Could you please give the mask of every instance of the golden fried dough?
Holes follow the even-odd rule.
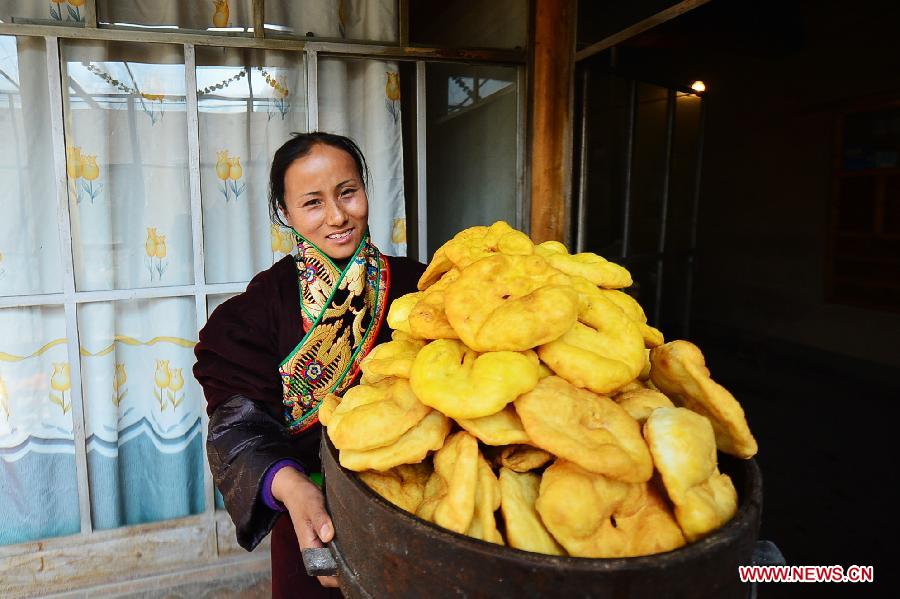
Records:
[[[334,411],[340,403],[341,399],[334,394],[330,393],[325,396],[325,397],[319,407],[317,414],[319,422],[323,425],[327,427],[330,420],[330,418]]]
[[[547,452],[541,449],[527,445],[509,445],[503,448],[499,456],[499,461],[502,466],[507,468],[516,472],[527,472],[542,467],[552,460],[553,456]]]
[[[388,377],[409,378],[413,361],[418,352],[426,343],[421,340],[406,338],[409,340],[395,340],[377,345],[370,352],[361,362],[360,367],[362,374],[360,381],[363,385],[376,383]]]
[[[437,284],[426,291],[408,314],[408,322],[411,333],[417,337],[425,339],[458,339],[459,337],[447,319],[444,306],[445,292],[441,290],[433,291]]]
[[[422,292],[416,292],[410,293],[395,299],[392,301],[388,310],[387,321],[390,328],[396,331],[400,331],[412,337],[415,337],[411,331],[408,320],[409,313],[421,298]]]
[[[634,323],[642,337],[645,347],[651,348],[664,343],[664,338],[660,331],[648,325],[646,315],[638,302],[631,296],[623,292],[616,290],[600,288],[582,277],[570,276],[572,286],[578,291],[581,304],[579,319],[587,324],[591,324],[591,314],[598,302],[598,297],[602,298],[615,305]]]
[[[755,455],[758,449],[757,443],[750,430],[742,408],[735,398],[723,387],[711,379],[702,353],[696,345],[684,340],[676,340],[653,349],[650,354],[651,366],[650,376],[655,386],[672,400],[676,405],[690,409],[708,418],[712,424],[719,450],[746,460]]]
[[[642,388],[619,394],[615,397],[615,401],[622,407],[636,420],[641,424],[645,422],[653,410],[663,407],[674,407],[671,401],[663,394],[650,389]]]
[[[675,507],[675,515],[687,539],[692,542],[718,528],[733,517],[737,509],[737,493],[729,477],[719,472],[717,466],[716,446],[713,429],[707,418],[688,409],[675,407],[654,409],[644,426],[644,432],[654,460],[668,495]]]
[[[491,415],[478,418],[466,419],[456,418],[457,423],[465,430],[487,445],[498,446],[529,443],[530,441],[518,415],[512,405],[508,405],[503,409]]]
[[[440,449],[447,435],[451,431],[452,421],[436,410],[431,410],[426,416],[391,445],[363,451],[355,450],[340,450],[339,461],[342,466],[353,471],[375,470],[384,471],[400,465],[420,463],[430,451]]]
[[[641,372],[639,373],[638,378],[647,388],[651,388],[650,385],[650,371],[651,367],[650,358],[650,349],[645,349],[645,354],[644,361]]]
[[[545,526],[570,555],[579,557],[608,558],[640,556],[672,550],[684,545],[684,537],[675,520],[653,485],[646,483],[626,483],[587,471],[570,462],[558,460],[544,472],[535,506]]]
[[[348,390],[339,404],[328,417],[328,434],[336,448],[341,449],[365,451],[392,444],[427,415],[431,409],[418,401],[407,379],[391,377],[374,384],[354,386]]]
[[[497,221],[483,231],[483,236],[480,229],[471,235],[455,237],[444,246],[446,255],[455,266],[462,269],[483,258],[500,253],[513,256],[526,256],[534,253],[534,244],[527,235],[509,226],[506,222]]]
[[[570,254],[563,244],[550,241],[535,246],[535,253],[545,259],[556,269],[568,275],[581,277],[598,286],[609,289],[618,289],[632,286],[632,279],[630,273],[623,267],[608,261],[597,254],[589,253]]]
[[[647,388],[645,384],[638,378],[637,378],[616,390],[614,394],[614,399],[618,397],[623,394],[633,391]]]
[[[425,462],[418,464],[406,464],[397,466],[384,472],[370,471],[359,472],[358,476],[368,487],[393,504],[410,513],[415,513],[423,499],[426,484],[433,470],[430,463]]]
[[[641,306],[631,295],[617,290],[598,289],[605,297],[614,303],[627,315],[636,323],[641,333],[646,348],[652,348],[664,343],[664,337],[661,331],[647,324],[647,318]]]
[[[550,267],[545,260],[536,256],[510,256],[498,254],[484,258],[464,269],[460,277],[448,286],[444,299],[444,308],[448,321],[464,343],[474,351],[522,351],[556,339],[572,327],[576,319],[579,305],[578,294],[569,284],[569,278]]]
[[[445,273],[455,267],[463,268],[483,258],[500,253],[508,255],[531,255],[535,247],[527,235],[512,228],[504,221],[497,221],[489,227],[481,226],[471,227],[461,231],[437,250],[418,283],[418,290],[426,290],[440,279]]]
[[[434,512],[439,502],[446,494],[447,485],[438,473],[433,471],[426,484],[422,501],[414,514],[422,519],[430,522],[434,522]]]
[[[502,545],[506,544],[496,526],[495,511],[500,508],[501,498],[501,491],[499,483],[490,466],[483,456],[479,454],[477,465],[477,481],[474,511],[472,521],[466,532],[467,536]]]
[[[424,340],[419,339],[414,337],[410,334],[399,330],[393,330],[391,333],[391,340],[396,341],[410,341],[423,344],[425,343]]]
[[[535,364],[536,364],[539,370],[539,379],[545,378],[554,374],[547,365],[540,361],[540,359],[536,351],[530,349],[520,352],[527,357]]]
[[[521,394],[532,389],[538,382],[538,367],[526,356],[519,352],[502,351],[479,354],[469,349],[459,341],[442,339],[431,342],[420,350],[412,367],[410,380],[413,390],[422,403],[439,410],[448,416],[458,419],[478,418],[496,413]]]
[[[501,468],[499,478],[501,493],[501,511],[505,524],[506,539],[509,545],[518,549],[552,555],[566,555],[565,551],[553,538],[543,524],[534,506],[539,493],[540,476],[529,473],[519,473],[507,468]]]
[[[434,254],[420,278],[417,284],[417,288],[421,291],[424,291],[440,279],[443,275],[454,266],[447,256],[443,246],[442,245]]]
[[[425,497],[417,512],[417,515],[438,525],[464,535],[471,525],[475,510],[479,452],[476,439],[464,431],[460,431],[447,438],[445,443],[433,456],[434,474],[426,486]]]
[[[644,361],[643,342],[634,324],[614,305],[610,304],[609,317],[599,330],[576,321],[573,327],[559,338],[537,348],[541,360],[559,376],[576,385],[598,393],[609,393],[618,389],[639,376]]]
[[[417,286],[420,291],[424,291],[438,281],[443,275],[454,267],[453,263],[449,258],[446,251],[448,245],[455,240],[459,240],[476,237],[483,237],[488,228],[485,226],[475,226],[463,230],[458,233],[450,240],[436,250],[424,273],[420,277]]]
[[[641,435],[640,426],[624,409],[610,399],[576,387],[559,377],[553,376],[541,380],[533,390],[520,396],[514,404],[526,431],[534,445],[564,459],[572,461],[588,470],[627,482],[644,482],[651,478],[653,468],[650,453]]]

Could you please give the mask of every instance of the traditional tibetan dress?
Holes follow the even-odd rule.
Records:
[[[272,531],[273,597],[316,596],[323,592],[317,581],[305,575],[293,527],[288,514],[270,509],[261,498],[261,484],[267,469],[286,458],[296,461],[308,472],[320,471],[318,448],[321,428],[318,422],[318,407],[327,392],[341,393],[358,380],[360,362],[372,347],[391,338],[386,316],[391,300],[416,290],[416,284],[425,267],[411,260],[382,255],[366,236],[346,264],[336,264],[316,246],[298,235],[298,253],[286,257],[252,279],[245,292],[219,305],[201,331],[194,374],[204,390],[210,417],[207,449],[215,483],[236,526],[238,544],[250,551]]]

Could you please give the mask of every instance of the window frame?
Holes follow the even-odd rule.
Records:
[[[424,68],[428,62],[446,61],[516,67],[517,71],[516,192],[516,226],[527,232],[529,207],[526,158],[529,139],[527,77],[531,59],[527,51],[409,46],[408,0],[398,0],[399,38],[397,44],[371,43],[346,43],[265,37],[266,29],[256,26],[252,37],[188,32],[98,28],[96,0],[86,0],[84,26],[0,23],[0,35],[37,37],[45,39],[51,114],[50,124],[53,147],[53,174],[58,204],[57,212],[63,292],[48,294],[0,296],[0,308],[59,306],[65,310],[68,359],[73,382],[71,398],[81,532],[73,535],[0,546],[0,577],[11,594],[49,593],[166,573],[173,582],[195,578],[197,569],[240,563],[245,568],[268,569],[268,553],[247,555],[234,542],[234,528],[227,514],[215,506],[215,490],[204,451],[204,478],[205,510],[199,514],[177,519],[97,531],[92,527],[81,376],[80,343],[76,310],[84,303],[174,297],[194,297],[197,331],[206,324],[209,296],[243,292],[249,281],[210,284],[206,282],[201,201],[199,116],[196,83],[196,47],[256,48],[304,53],[308,131],[318,127],[318,56],[414,62],[415,66],[415,97],[409,105],[415,107],[415,181],[406,181],[407,189],[416,189],[416,213],[417,247],[408,247],[408,255],[427,261],[426,85]],[[184,51],[191,218],[194,283],[189,285],[96,291],[77,291],[75,281],[67,185],[60,39],[180,44]],[[253,0],[253,25],[263,24],[264,0]],[[208,419],[203,413],[202,438],[205,446]]]

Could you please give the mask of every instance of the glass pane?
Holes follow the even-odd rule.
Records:
[[[630,105],[629,83],[625,80],[608,73],[592,70],[589,79],[587,121],[587,150],[586,213],[580,216],[581,224],[585,229],[586,251],[595,252],[611,260],[616,260],[622,256],[622,238],[624,214],[623,203],[628,157],[626,153]],[[581,81],[580,75],[576,80]]]
[[[197,48],[197,76],[199,111],[202,192],[206,279],[210,283],[247,281],[256,273],[268,267],[293,247],[292,239],[274,241],[267,201],[269,168],[273,153],[295,132],[306,131],[307,123],[304,54],[217,48]]]
[[[699,96],[678,92],[676,96],[676,109],[671,169],[669,187],[668,221],[666,239],[666,250],[685,251],[691,247],[691,218],[697,179],[697,161],[700,136],[700,109],[702,100]]]
[[[252,24],[252,0],[97,0],[98,20],[102,26],[135,27],[154,29],[182,29],[239,34],[253,31]]]
[[[0,79],[0,137],[3,141],[3,150],[0,154],[0,228],[0,295],[17,295],[62,292],[58,228],[56,219],[58,202],[56,192],[50,130],[48,81],[44,38],[0,36]]]
[[[279,35],[352,41],[372,41],[389,42],[398,40],[397,0],[308,0],[301,2],[286,0],[270,0],[265,3],[265,25],[267,38]]]
[[[62,49],[68,93],[65,97],[68,183],[76,280],[78,290],[100,290],[192,284],[193,278],[183,47],[163,44],[128,44],[67,40]]]
[[[634,284],[626,291],[639,302],[645,313],[651,326],[660,327],[661,323],[657,317],[657,289],[659,280],[658,261],[652,257],[647,255],[624,261],[623,265],[631,272]],[[666,329],[662,329],[666,335],[667,339],[672,338],[673,333]],[[664,271],[664,276],[670,274]],[[664,297],[659,298],[664,301]]]
[[[867,111],[847,115],[844,122],[843,141],[843,169],[853,171],[877,168],[896,168],[900,163],[900,109],[892,108],[887,110]]]
[[[475,225],[488,225],[497,220],[505,220],[515,227],[517,199],[516,195],[517,101],[516,68],[435,63],[427,65],[427,210],[429,255],[461,229]]]
[[[478,0],[458,0],[451,2],[440,0],[417,0],[409,3],[410,33],[411,44],[430,46],[484,48],[525,48],[527,41],[528,0],[493,0],[489,2]]]
[[[0,22],[7,23],[83,26],[86,11],[85,6],[86,0],[50,0],[46,1],[32,0],[6,0],[0,4]]]
[[[674,256],[665,260],[662,281],[662,290],[660,298],[659,320],[653,324],[664,331],[667,341],[685,337],[687,322],[688,276],[690,264],[685,256]],[[648,318],[653,318],[653,315],[648,313]]]
[[[207,297],[207,314],[211,316],[217,307],[229,299],[239,294],[215,294]]]
[[[103,529],[186,516],[204,511],[204,476],[202,432],[203,394],[191,373],[197,333],[194,297],[167,298],[81,304],[78,308],[78,322],[82,350],[82,387],[85,399],[85,421],[93,527]]]
[[[667,89],[659,86],[643,83],[637,83],[638,102],[634,138],[630,221],[631,225],[630,253],[648,253],[658,251],[660,228],[661,204],[663,188],[663,177],[665,172]]]
[[[374,244],[387,255],[406,256],[406,222],[403,168],[402,133],[399,69],[396,62],[372,60],[349,60],[320,58],[318,63],[319,129],[348,136],[358,143],[368,163],[370,179],[367,189],[369,202],[369,227]]]
[[[62,307],[0,308],[0,479],[0,502],[2,514],[0,521],[0,546],[80,532],[80,523],[74,445],[70,372],[66,342],[65,314]]]

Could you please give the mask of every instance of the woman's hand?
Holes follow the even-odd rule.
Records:
[[[275,474],[271,489],[273,497],[285,505],[290,515],[301,550],[307,548],[322,547],[334,537],[334,529],[331,519],[325,509],[323,493],[309,478],[293,467],[284,467]],[[337,578],[333,576],[318,576],[318,581],[325,587],[338,587]]]

